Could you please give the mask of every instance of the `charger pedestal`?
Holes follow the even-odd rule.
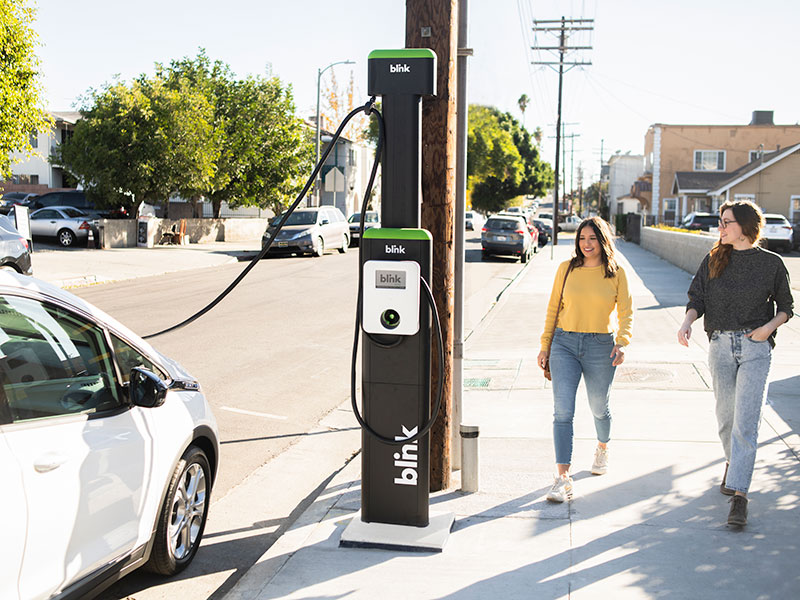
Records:
[[[340,546],[354,548],[375,548],[389,550],[397,550],[411,552],[441,552],[447,541],[455,520],[454,513],[430,512],[428,525],[424,527],[416,527],[375,522],[369,523],[362,521],[360,514],[356,514],[344,531],[340,539]]]

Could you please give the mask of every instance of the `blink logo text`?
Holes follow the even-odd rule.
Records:
[[[394,64],[390,66],[390,73],[410,73],[410,66],[406,64]]]
[[[388,254],[405,254],[405,248],[401,246],[392,244],[391,246],[387,244],[385,247],[385,252]]]
[[[401,469],[400,476],[394,478],[394,484],[399,485],[407,485],[416,486],[418,479],[418,442],[401,445],[401,451],[393,455],[395,467]],[[395,440],[404,440],[414,436],[417,432],[417,425],[409,430],[405,426],[401,425],[402,436],[395,436]]]

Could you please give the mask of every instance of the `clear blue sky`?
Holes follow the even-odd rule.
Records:
[[[523,121],[530,130],[539,125],[548,137],[554,134],[558,77],[552,69],[530,65],[531,60],[549,60],[528,50],[530,44],[553,45],[556,40],[531,31],[531,19],[594,18],[592,36],[572,41],[593,46],[593,50],[569,57],[593,62],[591,66],[572,69],[564,77],[563,117],[575,143],[574,167],[582,163],[589,181],[599,173],[601,139],[605,157],[617,150],[641,155],[645,132],[651,123],[747,124],[753,110],[775,110],[775,123],[792,124],[800,121],[800,82],[797,61],[800,56],[800,12],[796,0],[676,0],[645,2],[639,0],[470,0],[469,44],[476,53],[469,61],[469,102],[495,106],[523,119],[516,102],[523,92],[532,99]],[[317,69],[339,60],[353,59],[357,64],[335,66],[340,83],[349,80],[351,68],[361,95],[366,99],[366,57],[371,50],[404,46],[405,2],[382,0],[368,2],[295,0],[290,2],[231,0],[225,2],[152,0],[124,3],[103,0],[39,1],[36,27],[43,45],[40,49],[47,102],[52,110],[72,109],[79,96],[119,75],[126,81],[141,73],[152,73],[154,63],[194,55],[203,46],[211,58],[227,62],[238,76],[271,72],[293,86],[299,116],[311,116],[315,109]],[[543,143],[544,158],[554,163],[554,140],[546,137]]]

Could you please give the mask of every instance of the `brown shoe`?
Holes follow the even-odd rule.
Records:
[[[728,469],[729,464],[726,461],[724,476],[721,484],[720,485],[720,490],[723,495],[729,496],[733,496],[735,493],[735,491],[727,487],[726,486],[726,481]]]
[[[727,523],[730,525],[742,527],[747,523],[747,507],[748,501],[746,497],[739,495],[734,495],[731,499],[731,508],[728,517]]]

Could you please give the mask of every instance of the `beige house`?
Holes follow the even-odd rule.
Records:
[[[653,124],[645,134],[645,177],[651,177],[652,193],[649,214],[656,220],[676,223],[693,210],[713,210],[713,196],[707,193],[730,178],[732,174],[760,157],[770,155],[800,143],[800,125],[774,125],[772,111],[755,111],[750,125],[681,125]],[[790,195],[785,197],[785,206],[779,211],[779,190],[769,191],[762,187],[761,198],[771,193],[770,206],[775,206],[777,212],[789,216]],[[676,189],[676,176],[678,172],[685,174]],[[762,173],[760,180],[763,186],[766,175]]]

